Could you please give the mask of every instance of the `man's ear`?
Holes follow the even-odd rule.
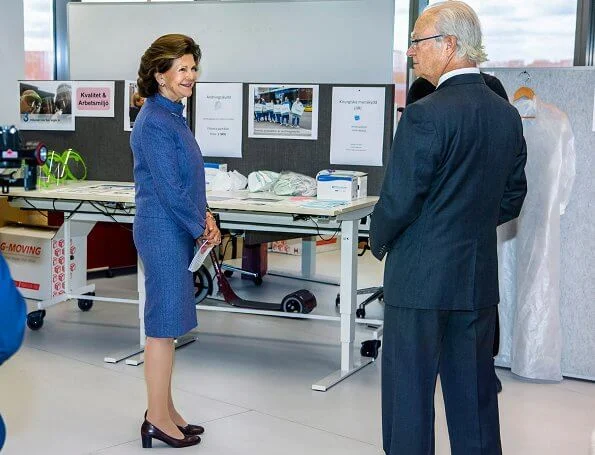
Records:
[[[451,52],[452,52],[456,51],[457,45],[457,39],[455,36],[449,35],[443,38],[446,43],[446,49]]]

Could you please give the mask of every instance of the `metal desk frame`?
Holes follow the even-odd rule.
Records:
[[[371,213],[376,198],[368,198],[364,204],[355,204],[347,210],[335,210],[329,215],[322,209],[299,209],[297,213],[278,213],[269,211],[271,206],[258,203],[256,207],[245,204],[239,207],[228,202],[209,201],[211,208],[219,214],[222,229],[288,232],[310,235],[331,234],[340,230],[341,239],[340,300],[340,316],[306,315],[247,309],[214,307],[209,305],[196,305],[199,310],[218,311],[340,321],[341,368],[311,385],[313,390],[325,391],[375,360],[354,355],[356,295],[357,283],[357,260],[358,226],[360,220]],[[87,200],[84,195],[84,185],[81,184],[81,194],[58,197],[50,191],[39,190],[27,192],[16,190],[9,195],[11,205],[25,209],[53,210],[65,212],[64,230],[65,252],[70,250],[71,223],[105,221],[132,224],[134,213],[133,199],[119,198],[108,199],[99,197]],[[143,352],[145,341],[143,316],[144,312],[145,294],[143,264],[138,260],[138,300],[92,296],[86,294],[94,290],[94,284],[71,290],[70,277],[66,273],[64,294],[38,303],[38,309],[41,310],[71,299],[84,299],[123,303],[138,303],[140,327],[139,345],[105,356],[105,362],[115,362]],[[176,340],[176,347],[194,341],[193,335],[186,335]],[[143,362],[142,353],[138,358],[127,359],[126,364],[138,365]],[[96,206],[101,203],[113,205],[113,210],[104,212]],[[122,182],[83,182],[87,184],[122,184]],[[70,256],[66,254],[66,271],[70,266]],[[366,324],[383,322],[364,320]],[[311,268],[313,258],[309,258],[308,263]],[[316,219],[316,225],[309,218]]]

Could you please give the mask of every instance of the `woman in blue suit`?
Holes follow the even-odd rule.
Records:
[[[7,263],[0,254],[0,365],[4,362],[16,352],[20,346],[23,338],[26,316],[26,306],[23,298],[16,288],[10,274]],[[2,449],[5,439],[5,429],[3,421],[0,415],[0,450]]]
[[[131,137],[134,165],[136,213],[134,224],[134,241],[145,270],[146,302],[144,316],[146,340],[145,353],[145,376],[148,398],[148,408],[141,430],[142,446],[150,448],[154,437],[173,447],[184,447],[198,444],[204,428],[197,425],[189,425],[175,409],[171,394],[171,381],[174,352],[174,339],[197,327],[193,277],[188,268],[193,256],[194,244],[206,240],[212,244],[219,244],[221,235],[211,214],[207,213],[204,165],[199,147],[182,114],[184,107],[180,100],[191,95],[196,80],[201,51],[192,38],[177,33],[159,37],[145,52],[141,59],[137,82],[140,96],[147,98],[136,120]]]

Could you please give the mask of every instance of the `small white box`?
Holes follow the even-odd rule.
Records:
[[[317,198],[320,199],[349,201],[355,199],[367,196],[367,173],[355,171],[329,170],[323,170],[318,173],[316,178],[317,182]]]
[[[65,286],[65,263],[63,231],[49,228],[13,226],[0,227],[0,249],[8,264],[13,279],[18,289],[25,298],[44,300],[63,293]],[[70,281],[72,290],[86,285],[87,262],[86,237],[92,226],[92,223],[84,223],[90,227],[87,231],[73,232],[70,245]]]
[[[205,179],[206,189],[208,190],[213,179],[219,171],[227,172],[227,164],[214,163],[210,162],[204,162]]]

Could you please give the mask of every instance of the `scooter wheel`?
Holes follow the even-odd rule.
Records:
[[[213,285],[212,278],[207,268],[203,264],[193,275],[194,282],[195,296],[195,303],[197,304],[203,301],[208,295],[212,295],[213,289]]]
[[[288,296],[283,300],[282,304],[282,308],[284,312],[293,313],[301,313],[303,309],[301,301],[297,297],[293,296]]]

